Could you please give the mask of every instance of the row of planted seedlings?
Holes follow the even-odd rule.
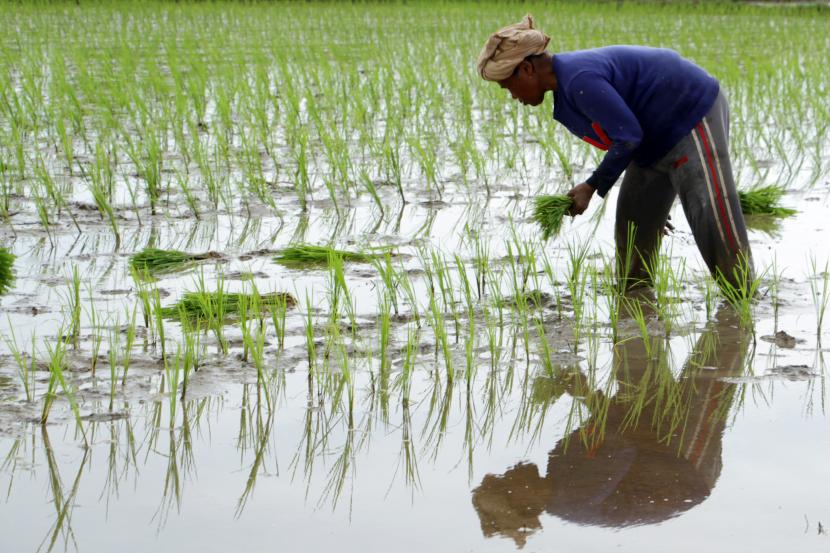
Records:
[[[438,250],[420,250],[414,258],[421,276],[413,277],[402,257],[385,250],[343,251],[303,245],[284,249],[276,261],[301,272],[315,265],[328,276],[325,291],[260,292],[253,283],[245,284],[241,292],[229,292],[222,275],[210,286],[202,272],[194,279],[196,290],[183,295],[174,305],[164,305],[153,275],[210,259],[212,255],[146,250],[131,259],[138,302],[118,313],[105,312],[93,301],[83,302],[81,277],[74,267],[65,296],[63,321],[55,339],[44,339],[40,351],[34,336],[28,354],[11,327],[6,342],[15,360],[26,401],[44,400],[39,420],[45,424],[59,390],[64,394],[80,426],[80,408],[73,384],[66,379],[67,357],[87,356],[90,375],[94,381],[104,365],[109,376],[110,410],[127,381],[137,343],[154,352],[163,371],[158,390],[174,399],[186,396],[190,378],[207,356],[208,343],[221,358],[241,348],[240,360],[255,371],[258,390],[268,391],[265,385],[279,368],[288,333],[296,362],[298,349],[305,354],[309,388],[319,400],[343,400],[352,416],[355,398],[355,371],[368,373],[383,397],[389,397],[391,376],[407,403],[413,368],[424,365],[445,383],[464,382],[468,392],[482,366],[497,374],[505,362],[532,361],[552,373],[557,353],[595,359],[601,349],[615,348],[624,332],[635,328],[641,341],[650,345],[654,333],[670,338],[677,324],[686,327],[698,322],[688,300],[690,278],[682,261],[661,254],[648,269],[652,287],[644,300],[624,295],[616,274],[631,261],[631,250],[615,261],[596,256],[585,243],[567,243],[552,259],[538,242],[521,240],[515,232],[497,259],[490,256],[491,246],[475,234],[469,235],[467,256],[447,255]],[[775,267],[759,271],[747,290],[719,287],[708,277],[700,279],[697,294],[709,320],[722,298],[729,302],[745,328],[753,330],[753,309],[758,297],[770,295],[777,327],[780,271]],[[358,312],[346,269],[351,262],[374,265],[377,300]],[[809,283],[816,316],[816,333],[819,344],[829,295],[830,272],[813,257]],[[45,367],[49,375],[45,389],[37,393],[37,373]]]
[[[82,312],[91,326],[92,377],[103,341],[112,389],[109,404],[96,407],[113,412],[119,384],[123,391],[137,335],[161,367],[157,390],[171,399],[152,403],[153,444],[158,442],[165,416],[169,416],[170,471],[166,474],[164,503],[168,509],[180,501],[182,473],[196,462],[187,454],[190,413],[202,412],[188,397],[187,384],[197,367],[210,365],[210,357],[236,355],[246,371],[257,374],[255,383],[245,383],[239,444],[251,454],[250,474],[237,506],[242,512],[268,457],[274,416],[287,369],[299,356],[282,366],[289,317],[303,320],[295,350],[304,350],[309,376],[305,431],[291,464],[311,481],[314,465],[320,457],[333,456],[319,501],[337,503],[349,479],[357,474],[357,459],[377,421],[401,432],[401,459],[407,485],[418,485],[418,455],[436,457],[454,423],[462,421],[470,473],[477,445],[492,443],[499,421],[512,416],[510,439],[539,437],[551,411],[565,399],[565,439],[580,439],[588,448],[602,440],[608,420],[625,425],[654,424],[666,439],[682,434],[697,396],[694,375],[719,367],[718,377],[742,376],[752,368],[751,327],[735,323],[739,314],[730,305],[724,325],[711,280],[701,282],[698,300],[704,302],[713,328],[673,334],[674,323],[701,323],[678,302],[683,267],[665,256],[653,267],[654,294],[639,299],[621,294],[613,271],[620,262],[594,257],[585,244],[570,244],[560,257],[548,258],[537,245],[514,238],[503,247],[507,255],[492,259],[489,246],[471,236],[469,257],[447,256],[437,251],[420,251],[414,260],[424,276],[415,279],[391,253],[343,252],[307,247],[283,251],[281,262],[317,263],[328,279],[321,308],[309,292],[297,305],[285,294],[261,294],[252,283],[238,293],[228,292],[221,276],[210,286],[203,275],[196,276],[196,291],[164,307],[155,282],[135,273],[139,302],[128,313],[128,325],[115,324],[108,343],[92,307],[83,305],[81,277],[74,271],[67,296],[67,327],[56,348],[47,345],[49,383],[43,397],[44,423],[60,389],[74,412],[80,437],[92,442],[95,424],[81,420],[80,412],[90,408],[68,374],[65,357],[79,344]],[[357,309],[347,263],[372,263],[377,271],[378,299],[373,319]],[[731,383],[718,401],[717,416],[720,421],[743,402],[749,387]],[[39,363],[18,352],[22,379],[33,382],[27,393],[35,397],[34,375]],[[686,359],[680,379],[674,353]],[[58,513],[63,516],[73,503],[64,500]],[[721,368],[719,359],[732,359],[736,362]],[[818,294],[826,278],[815,279]],[[753,384],[753,394],[768,392]],[[178,327],[182,337],[170,339]],[[503,407],[515,400],[515,410]]]
[[[193,25],[186,11],[172,10],[170,21],[144,10],[139,28],[147,32],[140,55],[117,33],[95,36],[102,57],[89,56],[88,36],[71,38],[59,49],[37,42],[0,43],[0,61],[11,77],[0,82],[3,162],[0,167],[3,214],[13,213],[20,199],[30,202],[47,231],[64,212],[73,217],[73,201],[91,201],[117,237],[125,216],[141,221],[157,211],[179,213],[182,205],[196,218],[208,211],[261,204],[278,213],[278,204],[292,198],[305,209],[309,202],[326,198],[337,208],[364,194],[383,213],[386,185],[404,199],[425,192],[441,195],[448,179],[489,189],[502,170],[529,181],[544,180],[550,170],[570,176],[595,161],[597,153],[572,138],[548,118],[508,104],[502,91],[479,82],[473,71],[457,72],[484,27],[452,22],[463,33],[456,38],[424,25],[435,36],[409,65],[396,63],[400,51],[413,47],[404,37],[384,37],[391,45],[374,52],[353,72],[340,71],[340,57],[320,63],[308,63],[318,52],[255,39],[271,34],[261,23],[275,17],[302,17],[303,9],[283,6],[259,20],[246,13],[239,17],[240,32],[223,34],[219,40],[204,40],[211,26]],[[728,62],[718,65],[736,113],[736,168],[752,170],[744,182],[785,186],[799,175],[809,175],[804,184],[816,183],[823,174],[828,111],[813,95],[794,91],[803,85],[818,92],[825,84],[818,59],[810,58],[799,63],[757,61],[759,78],[747,81],[741,68]],[[46,20],[32,29],[36,36],[61,20],[58,16],[28,15]],[[176,21],[177,48],[166,48],[165,30]],[[102,13],[91,10],[79,16],[99,22]],[[769,173],[779,160],[787,170]],[[770,152],[774,159],[757,159],[760,151]],[[343,18],[335,9],[323,17]],[[757,108],[760,100],[771,103],[766,110]],[[703,49],[701,63],[714,54]],[[665,30],[658,23],[654,33],[660,37]],[[125,86],[138,78],[143,86]],[[331,19],[319,23],[330,31]],[[798,80],[786,72],[799,71]],[[805,101],[784,102],[794,96]]]

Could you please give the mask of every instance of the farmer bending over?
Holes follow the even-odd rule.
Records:
[[[521,22],[504,28],[491,35],[478,58],[478,71],[483,79],[496,82],[524,105],[542,105],[546,93],[552,90],[554,102],[553,117],[579,138],[607,152],[592,175],[567,193],[573,200],[569,213],[574,216],[585,212],[594,193],[603,198],[625,170],[617,205],[615,236],[619,260],[627,259],[629,227],[632,223],[635,233],[628,284],[647,279],[647,267],[658,253],[660,238],[675,197],[679,196],[699,250],[713,276],[743,288],[752,277],[751,251],[728,155],[729,107],[716,79],[672,50],[635,46],[614,46],[553,54],[545,51],[550,38],[535,28],[529,15]]]

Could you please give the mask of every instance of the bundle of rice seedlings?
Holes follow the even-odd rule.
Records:
[[[16,257],[5,248],[0,248],[0,296],[10,289],[14,279],[14,275],[12,269],[15,258]]]
[[[247,305],[250,310],[253,306],[254,300],[253,294],[249,294],[222,292],[212,292],[208,293],[196,292],[188,292],[173,306],[162,308],[162,316],[166,318],[177,318],[183,315],[191,319],[207,319],[220,313],[226,316],[239,315],[242,303]],[[260,294],[258,300],[258,307],[264,312],[275,306],[285,304],[287,309],[296,305],[296,300],[290,293],[276,292],[268,294]]]
[[[778,217],[786,217],[795,214],[797,210],[781,207],[778,203],[785,191],[783,187],[776,185],[765,186],[743,191],[738,191],[740,203],[742,210],[745,215],[752,215],[761,214],[772,215]]]
[[[543,240],[546,240],[559,232],[563,219],[572,203],[572,199],[564,195],[544,195],[536,198],[532,219],[541,227]]]
[[[384,248],[384,251],[379,253],[355,252],[335,249],[327,246],[320,246],[305,244],[290,246],[279,251],[277,256],[274,257],[274,261],[283,265],[290,267],[297,267],[318,266],[328,264],[330,256],[337,256],[347,262],[355,262],[370,263],[373,259],[382,258],[389,250]]]
[[[130,259],[130,265],[138,274],[142,275],[146,274],[153,275],[167,273],[185,269],[191,264],[201,260],[221,258],[221,255],[215,252],[209,252],[198,254],[192,254],[185,252],[174,250],[164,250],[153,248],[145,248],[144,250],[134,255]]]

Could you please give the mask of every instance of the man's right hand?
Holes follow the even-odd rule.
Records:
[[[574,201],[568,211],[568,215],[575,216],[581,214],[586,210],[595,191],[595,189],[587,183],[581,183],[572,188],[567,194]]]

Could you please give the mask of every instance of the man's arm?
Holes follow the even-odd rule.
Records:
[[[593,123],[597,124],[610,142],[609,148],[600,164],[587,181],[575,187],[567,194],[575,200],[570,212],[573,215],[581,214],[587,207],[595,190],[603,198],[631,161],[635,150],[641,143],[643,135],[639,122],[619,94],[606,79],[589,72],[583,72],[575,77],[572,82],[572,98],[577,108]]]

